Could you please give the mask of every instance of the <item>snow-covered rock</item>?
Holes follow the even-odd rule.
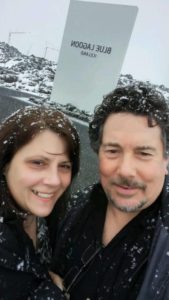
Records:
[[[24,91],[24,90],[36,93],[37,95],[45,97],[50,94],[52,89],[54,77],[56,69],[56,63],[50,61],[43,58],[32,55],[28,56],[24,55],[20,52],[14,47],[7,44],[3,42],[0,42],[0,85],[15,88]]]
[[[57,64],[44,58],[31,55],[28,56],[23,54],[17,49],[15,47],[11,46],[4,42],[0,42],[0,86],[9,87],[22,91],[26,91],[41,97],[38,98],[32,96],[29,100],[37,104],[45,103],[49,103],[51,105],[56,106],[61,110],[67,113],[72,116],[80,119],[88,122],[91,117],[89,113],[80,110],[71,104],[64,105],[50,101],[50,95],[52,90],[55,73],[57,66]],[[127,74],[125,75],[121,74],[118,82],[118,86],[123,86],[138,81],[133,78],[131,74]],[[163,85],[155,85],[147,81],[147,84],[154,87],[163,93],[163,94],[169,102],[169,88],[167,88]]]

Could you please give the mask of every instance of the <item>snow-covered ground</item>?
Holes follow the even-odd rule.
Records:
[[[57,64],[44,58],[33,56],[35,55],[23,55],[18,49],[3,42],[0,42],[0,86],[11,88],[22,91],[26,91],[32,93],[32,95],[40,96],[39,100],[35,100],[32,96],[29,100],[35,101],[41,103],[42,101],[48,103],[52,104],[50,101],[50,95],[52,90],[55,73],[57,66]],[[81,111],[71,104],[64,105],[64,106],[58,103],[57,106],[64,111],[68,111],[72,116],[77,117],[83,120],[87,121],[91,117],[86,111]],[[118,86],[123,86],[136,81],[130,73],[126,75],[121,75],[119,79]],[[152,85],[162,92],[169,102],[169,88],[167,88],[163,85],[153,85],[152,83],[148,82],[152,87]]]
[[[3,42],[0,42],[0,85],[17,89],[18,90],[31,92],[36,94],[40,96],[47,97],[51,92],[53,84],[54,77],[56,69],[56,63],[47,60],[43,58],[37,57],[33,55],[28,56],[24,55],[15,48]]]

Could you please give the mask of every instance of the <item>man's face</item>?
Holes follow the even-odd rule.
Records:
[[[128,113],[116,113],[110,115],[104,124],[103,131],[102,140],[99,151],[99,164],[101,184],[109,200],[110,205],[118,210],[125,212],[133,212],[137,214],[139,211],[147,207],[156,200],[162,189],[167,171],[167,165],[168,161],[163,154],[164,150],[161,138],[161,131],[160,126],[148,127],[147,118],[143,116],[138,116]]]

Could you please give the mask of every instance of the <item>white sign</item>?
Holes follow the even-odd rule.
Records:
[[[102,100],[103,96],[114,89],[117,83],[123,61],[132,31],[137,13],[137,7],[133,6],[110,4],[93,2],[71,1],[59,57],[51,98],[51,100],[64,104],[71,103],[79,108],[92,113],[94,108]]]

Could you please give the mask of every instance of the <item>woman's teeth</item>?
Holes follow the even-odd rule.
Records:
[[[54,195],[52,194],[54,193],[45,193],[39,192],[35,190],[33,190],[33,193],[38,196],[42,198],[49,198]]]

